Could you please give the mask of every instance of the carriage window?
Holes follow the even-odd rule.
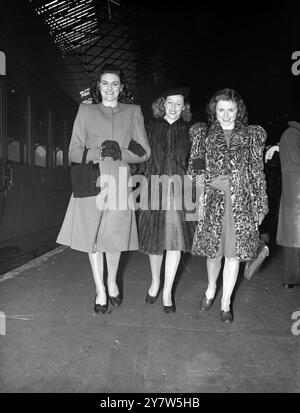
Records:
[[[19,162],[24,162],[26,158],[25,157],[25,148],[27,137],[27,119],[28,115],[27,108],[27,102],[26,98],[12,83],[8,82],[7,97],[7,115],[8,155],[8,159]]]
[[[47,151],[46,147],[38,144],[34,146],[34,164],[38,166],[46,167],[47,159]]]
[[[53,164],[55,167],[62,166],[63,164],[63,160],[64,138],[64,121],[58,114],[54,114],[54,123],[53,144]]]
[[[55,165],[57,167],[63,166],[63,151],[61,149],[57,148],[56,148]]]
[[[53,149],[53,166],[55,167],[59,167],[63,166],[63,150],[60,150],[62,149],[56,147],[56,148]]]
[[[33,135],[34,156],[35,162],[34,160],[35,165],[42,166],[47,166],[47,158],[48,132],[48,115],[47,111],[44,107],[40,106],[38,102],[35,102],[34,107]]]

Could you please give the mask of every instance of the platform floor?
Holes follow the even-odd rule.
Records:
[[[163,393],[192,392],[225,393],[300,392],[300,321],[292,320],[292,314],[300,320],[300,286],[285,291],[281,285],[281,250],[268,258],[260,272],[249,281],[240,273],[233,305],[235,321],[231,324],[222,323],[219,316],[221,295],[221,285],[213,306],[208,313],[199,311],[199,300],[206,287],[205,258],[183,254],[177,278],[175,299],[177,310],[175,314],[165,314],[162,309],[161,295],[154,305],[146,305],[145,296],[150,278],[150,269],[148,257],[138,252],[122,253],[118,281],[124,296],[123,304],[118,309],[110,306],[107,314],[101,315],[93,313],[94,285],[87,254],[60,247],[13,271],[0,275],[0,310],[5,314],[0,321],[0,392],[69,393],[111,393],[120,392],[147,393],[152,392]]]

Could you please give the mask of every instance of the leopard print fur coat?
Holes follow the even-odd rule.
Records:
[[[189,131],[192,141],[192,145],[189,163],[189,174],[194,175],[204,174],[203,210],[199,217],[199,221],[194,235],[192,251],[192,255],[202,255],[214,258],[218,250],[222,231],[222,221],[225,205],[225,195],[223,190],[213,188],[209,184],[212,179],[220,175],[231,175],[231,194],[236,242],[236,258],[242,261],[249,260],[256,256],[259,239],[258,215],[262,214],[266,215],[268,211],[268,201],[266,193],[266,182],[264,173],[263,154],[266,137],[265,129],[257,125],[245,126],[237,121],[230,139],[230,144],[228,149],[222,128],[217,120],[209,126],[202,122],[194,124]],[[193,160],[200,159],[205,160],[205,170],[193,170]]]

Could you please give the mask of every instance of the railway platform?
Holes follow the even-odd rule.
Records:
[[[164,314],[160,295],[155,305],[145,304],[145,296],[150,280],[150,267],[148,257],[138,252],[122,253],[117,283],[124,298],[122,305],[117,308],[110,306],[106,314],[94,314],[93,307],[95,290],[87,254],[62,247],[58,247],[16,269],[0,275],[0,393],[224,393],[298,393],[300,389],[300,285],[290,289],[283,289],[281,283],[282,266],[280,249],[268,257],[260,271],[250,280],[245,279],[241,269],[233,302],[234,322],[230,324],[221,323],[220,316],[221,284],[212,308],[207,312],[199,311],[199,302],[206,285],[205,258],[183,254],[175,286],[176,313]]]

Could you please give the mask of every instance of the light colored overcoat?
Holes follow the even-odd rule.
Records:
[[[130,169],[128,163],[138,163],[147,160],[151,153],[145,130],[143,116],[139,105],[117,103],[117,107],[108,107],[101,104],[81,104],[75,120],[69,150],[69,160],[75,162],[81,162],[84,149],[88,148],[87,161],[99,162],[101,180],[107,178],[106,182],[99,195],[85,198],[74,198],[72,193],[64,221],[57,239],[58,243],[69,246],[74,249],[87,252],[119,252],[139,249],[135,212],[128,200],[130,189],[127,184],[130,177]],[[122,152],[122,160],[114,160],[109,157],[99,160],[99,153],[101,145],[105,140],[114,140],[118,142]],[[145,149],[146,153],[143,157],[139,157],[127,149],[132,138]],[[103,207],[106,200],[106,208]]]

